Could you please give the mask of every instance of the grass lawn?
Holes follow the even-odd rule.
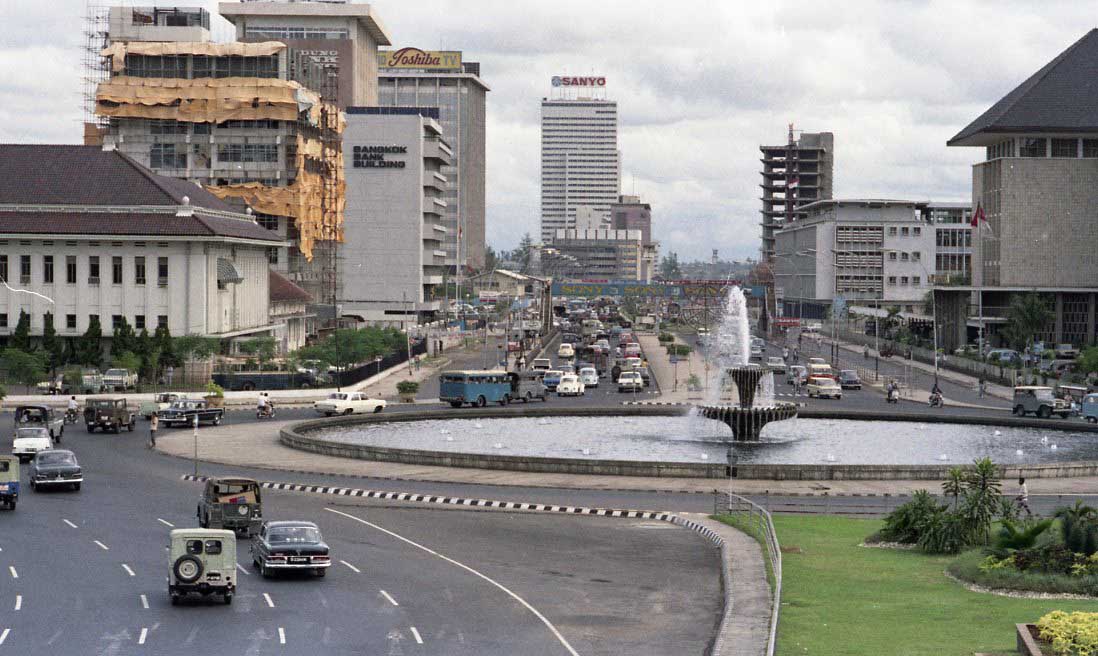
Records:
[[[780,545],[786,550],[798,546],[804,553],[783,553],[783,594],[777,653],[783,656],[806,654],[846,655],[935,656],[945,655],[970,656],[975,652],[1012,653],[1015,645],[1014,623],[1031,622],[1053,609],[1098,611],[1098,602],[1055,600],[1017,599],[970,592],[942,574],[953,556],[928,556],[918,552],[857,547],[864,537],[881,527],[881,521],[843,518],[774,515]]]

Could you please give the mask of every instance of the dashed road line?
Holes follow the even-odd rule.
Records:
[[[269,608],[274,608],[274,603],[272,599],[268,593],[263,593],[263,597]]]
[[[8,636],[10,632],[10,628],[6,628],[1,632],[0,633],[0,646],[4,643]]]
[[[399,606],[399,603],[388,593],[384,590],[380,590],[380,594],[384,597],[394,606]]]
[[[133,577],[135,576],[135,572],[128,565],[123,563],[121,566],[126,571],[129,576]]]
[[[138,640],[138,645],[144,645],[146,641],[148,630],[146,627],[142,627]]]
[[[361,573],[361,571],[355,566],[344,560],[339,561],[354,572],[357,573]]]
[[[488,576],[472,568],[418,543],[389,530],[353,515],[331,508],[325,508],[326,511],[331,512],[368,526],[382,532],[449,563],[474,575],[497,588],[512,598],[536,616],[549,630],[571,656],[580,656],[577,652],[551,622],[535,608],[517,594]]]
[[[243,575],[250,576],[251,574],[247,569],[238,563],[237,562],[236,567]]]
[[[419,632],[413,625],[410,630],[417,644],[424,644]]]
[[[13,579],[17,579],[19,578],[18,573],[15,567],[13,566],[9,566],[9,570],[10,574]]]
[[[285,631],[283,627],[278,627],[279,641],[280,644],[286,644],[286,640]]]
[[[157,518],[157,521],[170,528],[174,528],[174,524],[171,523],[161,518]]]
[[[141,593],[140,598],[143,610],[144,609],[149,609],[149,603],[146,595]]]
[[[98,546],[105,551],[109,551],[109,547],[100,541],[98,540],[94,540],[93,542]]]
[[[22,595],[16,595],[15,605],[14,606],[14,610],[17,611],[21,610],[23,598]]]
[[[72,528],[78,528],[78,526],[69,520],[67,519],[63,519],[63,522]]]

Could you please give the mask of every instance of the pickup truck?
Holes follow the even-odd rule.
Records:
[[[102,377],[102,385],[112,391],[123,391],[136,387],[138,379],[137,373],[132,373],[127,369],[113,368],[107,370]]]

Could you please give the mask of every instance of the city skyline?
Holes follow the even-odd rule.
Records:
[[[1033,61],[1046,61],[1084,33],[1070,7],[996,6],[995,21],[986,20],[987,3],[953,4],[947,19],[933,4],[918,8],[860,4],[831,9],[794,4],[771,8],[709,6],[703,3],[671,15],[656,14],[657,5],[626,13],[614,2],[594,8],[573,4],[515,9],[504,3],[483,3],[478,12],[448,11],[442,1],[399,6],[376,1],[398,46],[463,50],[469,59],[485,62],[493,92],[487,107],[487,242],[498,249],[514,247],[524,233],[539,233],[539,98],[548,95],[553,74],[606,76],[610,93],[619,102],[623,193],[639,193],[659,213],[654,232],[663,253],[677,251],[683,259],[706,258],[713,243],[731,258],[754,257],[759,248],[757,144],[783,141],[787,122],[807,131],[831,130],[842,145],[835,164],[836,197],[874,196],[917,200],[962,201],[970,197],[973,152],[946,148],[945,142],[975,114],[1027,77]],[[84,1],[66,0],[44,5],[15,0],[11,29],[0,49],[0,94],[6,126],[0,128],[0,141],[23,143],[77,143],[80,139],[78,48]],[[1009,52],[979,46],[996,40],[1005,30],[1013,36]],[[607,28],[632,37],[605,49]],[[734,50],[716,50],[718,43],[738,43]],[[582,22],[560,18],[582,10]],[[190,2],[216,11],[216,1]],[[531,24],[553,27],[529,33]]]

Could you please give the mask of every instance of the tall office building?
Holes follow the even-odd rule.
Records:
[[[378,105],[382,107],[407,107],[438,108],[438,121],[453,152],[452,162],[444,166],[442,172],[450,182],[443,195],[447,204],[441,223],[447,229],[442,246],[451,272],[463,267],[483,269],[485,248],[485,174],[486,152],[485,109],[488,87],[480,77],[480,63],[464,62],[460,51],[425,51],[414,48],[402,48],[394,51],[378,52]]]
[[[788,223],[807,216],[799,207],[817,201],[832,199],[833,189],[834,139],[832,132],[802,133],[797,139],[790,123],[787,143],[773,146],[760,146],[762,167],[762,237],[761,254],[764,261],[772,261],[775,253],[775,233]]]
[[[577,208],[589,207],[602,216],[602,222],[611,223],[611,206],[618,202],[621,173],[621,157],[618,148],[618,121],[617,102],[605,99],[606,78],[600,77],[553,77],[552,82],[554,90],[552,98],[542,98],[541,177],[541,238],[545,243],[554,239],[558,230],[575,228]]]

